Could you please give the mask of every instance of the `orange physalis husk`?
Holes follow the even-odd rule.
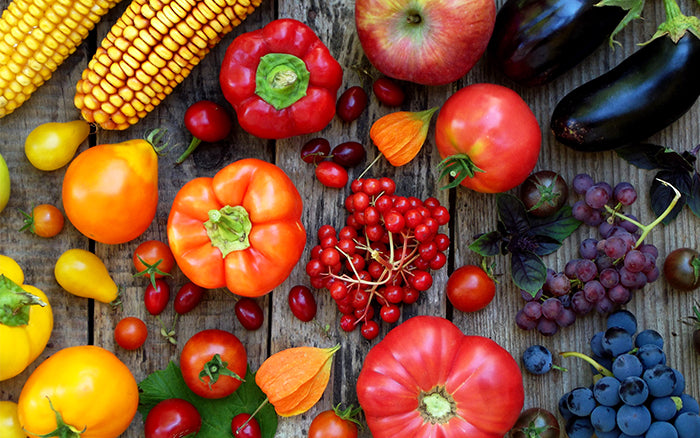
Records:
[[[330,378],[332,359],[333,355],[341,347],[337,345],[327,349],[306,346],[286,349],[272,355],[263,362],[256,373],[255,382],[266,395],[269,401],[274,407],[278,415],[285,417],[297,415],[307,411],[316,404],[323,394]]]
[[[430,109],[418,112],[401,111],[388,114],[375,121],[370,130],[370,137],[380,151],[392,165],[398,167],[406,164],[412,160],[421,149],[426,139],[432,116],[439,107],[435,107]]]

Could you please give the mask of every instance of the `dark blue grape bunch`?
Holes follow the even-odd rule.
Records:
[[[594,381],[590,387],[577,387],[561,396],[559,404],[559,412],[566,421],[565,431],[570,438],[627,438],[635,437],[652,438],[700,438],[700,407],[697,400],[686,391],[683,373],[669,365],[663,349],[664,343],[663,337],[653,329],[638,331],[636,316],[626,310],[618,310],[608,315],[605,330],[596,333],[590,338],[591,356],[575,352],[562,353],[563,357],[578,357],[587,361],[593,368],[595,375]]]

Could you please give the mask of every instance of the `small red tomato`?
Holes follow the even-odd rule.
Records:
[[[147,337],[147,326],[142,320],[136,317],[125,317],[117,323],[114,333],[115,340],[119,346],[127,350],[133,350],[137,349],[143,345]]]
[[[233,334],[227,331],[216,329],[207,329],[197,333],[188,340],[183,347],[180,356],[180,366],[185,383],[195,394],[210,399],[218,399],[228,396],[239,388],[246,373],[247,367],[247,352],[240,340]]]
[[[399,106],[405,101],[405,94],[402,88],[394,81],[388,78],[378,78],[373,84],[373,92],[381,103],[388,106]]]
[[[138,245],[134,252],[132,257],[134,266],[137,272],[134,276],[143,276],[151,280],[151,284],[155,286],[154,280],[165,276],[169,276],[175,265],[175,260],[172,252],[169,246],[164,242],[157,240],[147,240]]]
[[[196,434],[201,429],[201,415],[191,403],[183,399],[175,398],[164,400],[155,405],[149,412],[146,418],[144,425],[145,438],[177,438],[184,437]]]
[[[315,174],[320,183],[328,187],[335,188],[342,188],[347,184],[349,177],[347,170],[340,165],[332,161],[325,161],[318,164],[315,170]]]
[[[300,154],[302,161],[313,164],[317,164],[319,163],[329,156],[331,150],[329,141],[327,139],[318,137],[320,138],[314,138],[306,142],[301,149]]]
[[[309,322],[315,317],[317,310],[317,303],[311,291],[308,287],[301,285],[293,286],[288,295],[288,302],[291,310],[295,317],[304,322]]]
[[[352,417],[357,411],[353,411],[350,407],[348,410],[340,412],[336,409],[327,410],[320,413],[313,419],[309,427],[308,438],[356,438],[358,435],[358,429]]]
[[[331,155],[333,161],[346,168],[351,168],[360,164],[366,158],[366,152],[363,145],[361,143],[353,141],[349,141],[340,144],[333,148]]]
[[[233,417],[231,424],[231,429],[234,437],[239,438],[260,438],[262,435],[260,426],[256,419],[247,413],[242,413]]]
[[[236,303],[234,307],[235,313],[239,321],[243,326],[246,329],[251,331],[259,329],[262,325],[264,321],[264,316],[261,306],[254,300],[247,297],[241,297]]]
[[[177,313],[182,315],[187,313],[194,309],[202,300],[205,290],[203,287],[199,286],[192,282],[187,282],[179,289],[174,300],[174,308]]]
[[[31,214],[29,214],[21,210],[20,211],[24,216],[24,225],[19,231],[28,230],[40,237],[48,238],[56,236],[63,228],[65,220],[62,212],[56,206],[49,204],[39,204],[33,208]]]
[[[162,279],[157,279],[155,282],[155,287],[151,284],[148,285],[145,291],[144,298],[145,307],[149,313],[155,316],[163,312],[168,303],[170,295],[170,287],[166,281]]]
[[[352,86],[342,93],[337,102],[336,112],[341,119],[346,122],[350,122],[355,120],[360,116],[367,106],[368,100],[367,94],[362,87],[356,86]]]
[[[474,312],[482,309],[491,302],[495,295],[495,282],[482,267],[474,265],[466,265],[459,268],[452,273],[448,279],[446,286],[446,293],[449,300],[455,308],[463,312]]]
[[[203,141],[210,143],[220,141],[226,138],[232,129],[232,123],[231,118],[223,107],[213,102],[206,100],[202,100],[191,105],[186,111],[184,117],[184,122],[187,129],[194,137],[187,149],[176,161],[178,164],[183,162],[199,145]]]

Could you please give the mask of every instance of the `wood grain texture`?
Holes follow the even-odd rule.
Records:
[[[0,121],[0,150],[12,170],[12,198],[0,217],[0,253],[14,257],[23,266],[28,282],[46,291],[55,310],[55,327],[49,345],[40,358],[19,376],[0,383],[0,400],[16,400],[29,373],[44,359],[61,348],[92,342],[115,352],[140,380],[178,358],[183,344],[197,331],[208,328],[227,329],[239,336],[248,349],[251,369],[256,369],[268,355],[288,347],[307,345],[326,347],[339,343],[343,346],[335,356],[331,382],[320,402],[307,413],[291,418],[280,418],[277,437],[303,438],[314,415],[337,404],[357,404],[354,385],[366,353],[377,341],[365,341],[358,332],[346,333],[339,328],[339,314],[329,294],[318,292],[317,323],[302,323],[291,315],[286,296],[292,285],[309,283],[304,267],[320,224],[343,225],[346,215],[342,205],[350,189],[327,189],[314,178],[312,167],[298,158],[301,144],[316,136],[324,136],[334,145],[351,140],[365,144],[368,164],[378,154],[368,135],[373,120],[396,109],[381,105],[370,92],[372,79],[360,70],[379,75],[363,55],[354,27],[354,2],[347,0],[268,0],[214,49],[181,85],[141,122],[123,132],[96,131],[89,144],[112,143],[136,137],[157,126],[169,129],[172,150],[159,161],[159,204],[156,218],[147,231],[135,241],[120,245],[93,244],[68,223],[61,235],[49,240],[16,231],[23,225],[19,208],[26,211],[38,203],[53,203],[62,209],[60,187],[65,168],[49,173],[34,169],[24,156],[23,143],[29,131],[42,122],[75,120],[80,115],[73,105],[74,87],[94,48],[127,5],[125,0],[105,17],[92,35],[22,107]],[[246,332],[234,317],[235,296],[224,290],[209,291],[200,307],[178,320],[176,346],[159,336],[160,324],[142,306],[145,279],[133,278],[131,255],[138,243],[151,239],[166,240],[166,221],[175,194],[186,181],[199,176],[211,176],[228,163],[247,156],[274,162],[290,175],[305,200],[303,222],[307,231],[307,247],[298,266],[281,286],[259,301],[266,313],[266,324],[258,331]],[[278,17],[297,18],[315,30],[345,70],[341,91],[358,84],[370,93],[370,107],[352,124],[335,119],[320,133],[276,141],[258,140],[236,127],[226,141],[212,145],[204,144],[180,167],[172,163],[189,142],[189,134],[181,122],[186,107],[205,97],[228,107],[218,85],[218,71],[227,45],[240,33],[258,28]],[[517,359],[530,344],[543,344],[555,352],[574,350],[587,352],[590,335],[604,327],[604,317],[590,314],[551,338],[517,329],[513,317],[521,305],[520,293],[511,282],[507,257],[495,258],[499,282],[495,299],[485,310],[467,315],[451,308],[443,291],[449,272],[460,265],[481,261],[468,247],[476,234],[494,229],[496,222],[495,197],[466,190],[440,191],[435,166],[440,160],[431,126],[425,147],[411,164],[397,169],[380,159],[369,174],[395,178],[398,193],[421,198],[436,196],[453,214],[447,233],[452,237],[448,267],[434,274],[434,286],[414,305],[403,307],[402,320],[420,314],[447,316],[466,333],[486,336],[498,342]],[[556,169],[569,181],[580,171],[611,183],[627,180],[637,184],[640,194],[634,213],[646,224],[653,219],[646,192],[654,173],[634,168],[612,153],[580,154],[556,144],[548,129],[549,116],[559,99],[574,87],[607,71],[633,52],[663,19],[663,8],[659,2],[646,5],[643,21],[634,22],[619,35],[620,47],[602,46],[581,64],[550,84],[535,88],[520,87],[497,74],[485,56],[462,80],[438,88],[404,84],[408,99],[401,109],[420,110],[440,105],[456,90],[476,82],[495,82],[514,88],[532,108],[542,128],[543,146],[536,169]],[[669,363],[685,373],[687,393],[700,398],[700,358],[690,347],[690,328],[681,322],[700,295],[672,290],[662,278],[638,292],[626,307],[636,314],[641,328],[654,328],[664,336]],[[105,261],[116,282],[123,286],[122,305],[119,309],[71,296],[60,288],[53,276],[53,263],[63,251],[75,247],[91,249]],[[572,359],[557,360],[570,371],[535,377],[524,373],[525,407],[541,406],[555,412],[559,396],[571,388],[590,383],[590,368]],[[660,260],[678,246],[700,248],[700,220],[686,209],[673,224],[656,228],[648,239],[660,249]],[[684,117],[649,140],[681,151],[693,148],[700,140],[700,104],[696,103]],[[131,352],[120,349],[113,341],[113,328],[123,316],[138,316],[147,322],[150,335],[143,349]],[[561,271],[566,261],[576,256],[578,242],[596,233],[582,226],[560,250],[544,259],[549,267]],[[143,436],[142,420],[138,414],[124,437]],[[178,270],[169,281],[173,295],[186,280]],[[164,324],[172,324],[174,313],[171,306],[162,316]],[[698,13],[697,5],[681,2],[687,13]],[[363,169],[350,170],[351,179],[358,176]],[[363,438],[371,436],[366,429],[360,432]],[[0,0],[3,9],[10,1]],[[391,328],[383,324],[382,334]]]

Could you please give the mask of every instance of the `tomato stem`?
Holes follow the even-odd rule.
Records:
[[[446,157],[436,166],[440,172],[439,179],[446,177],[451,177],[455,179],[453,181],[441,187],[441,190],[454,188],[460,185],[465,179],[474,177],[476,172],[486,172],[477,166],[476,166],[467,154],[460,153]]]
[[[434,388],[428,392],[421,392],[419,399],[419,410],[423,418],[432,424],[443,424],[449,422],[456,414],[456,403],[453,398],[444,387],[440,386]]]
[[[220,355],[217,353],[208,362],[204,364],[203,369],[200,371],[199,376],[200,381],[207,383],[210,389],[218,380],[219,376],[230,376],[242,382],[245,380],[239,376],[239,375],[228,368],[228,362],[223,361]],[[208,382],[204,381],[205,376],[209,378]]]
[[[180,164],[192,154],[201,143],[201,139],[197,138],[198,137],[193,137],[187,149],[179,156],[175,162],[176,164]]]

